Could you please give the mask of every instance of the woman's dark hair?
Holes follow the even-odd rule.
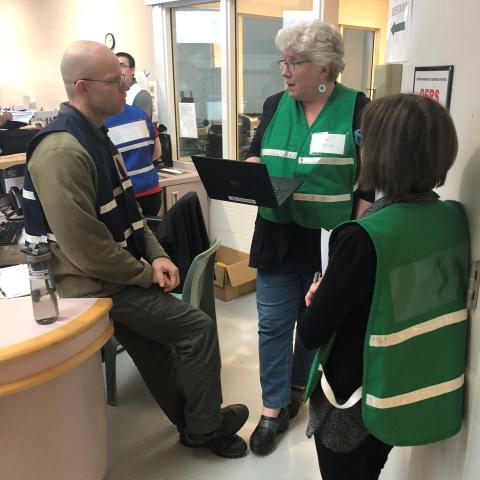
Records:
[[[118,57],[123,57],[127,58],[129,63],[129,67],[134,68],[135,66],[135,61],[133,57],[133,56],[128,53],[124,52],[117,52],[116,55]]]
[[[359,180],[362,189],[380,191],[387,196],[396,196],[427,191],[444,184],[447,173],[454,161],[458,150],[457,136],[453,122],[448,112],[437,102],[429,98],[411,94],[401,94],[375,100],[364,108],[361,118],[361,169]]]

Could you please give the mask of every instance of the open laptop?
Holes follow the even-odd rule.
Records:
[[[299,187],[304,180],[269,176],[266,164],[230,160],[199,156],[191,156],[206,191],[210,198],[273,208],[281,206]]]

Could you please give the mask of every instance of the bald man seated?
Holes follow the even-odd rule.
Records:
[[[60,295],[64,297],[111,297],[114,303],[111,312],[115,328],[115,335],[131,356],[153,396],[180,434],[180,442],[189,447],[207,447],[218,455],[229,458],[244,456],[247,448],[245,442],[236,434],[248,419],[248,407],[238,404],[221,408],[220,357],[216,326],[209,316],[168,294],[180,283],[177,269],[147,226],[139,208],[121,156],[107,136],[107,130],[103,125],[107,118],[123,111],[128,87],[116,56],[104,45],[89,41],[78,41],[69,46],[62,57],[61,72],[68,99],[60,108],[59,117],[32,140],[27,153],[24,190],[24,205],[26,240],[29,244],[48,243],[52,253],[54,273]]]

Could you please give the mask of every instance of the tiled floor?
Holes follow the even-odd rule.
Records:
[[[217,457],[206,449],[188,449],[179,444],[176,429],[168,421],[151,397],[127,354],[122,352],[117,358],[119,375],[118,382],[119,404],[115,407],[108,407],[110,454],[110,469],[105,480],[198,480],[217,479],[242,480],[291,479],[295,480],[310,479],[320,479],[313,440],[309,440],[305,435],[307,416],[307,409],[303,408],[286,433],[280,435],[277,449],[270,456],[260,457],[250,452],[245,458],[228,460]],[[222,357],[222,379],[224,403],[244,403],[250,408],[250,419],[239,433],[247,442],[259,418],[261,405],[258,375],[257,324],[255,297],[254,293],[226,303],[218,301],[217,308],[219,334]]]

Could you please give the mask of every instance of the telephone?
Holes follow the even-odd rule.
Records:
[[[8,220],[19,220],[23,219],[22,200],[22,193],[20,189],[16,186],[12,186],[8,193],[0,196],[0,211],[3,217]]]
[[[12,186],[9,190],[10,204],[15,213],[16,218],[21,217],[23,218],[22,199],[22,191],[16,186]]]

